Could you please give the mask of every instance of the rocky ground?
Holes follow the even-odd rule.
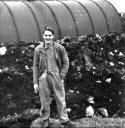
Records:
[[[9,116],[6,118],[2,118],[0,121],[0,127],[3,128],[3,127],[6,128],[43,128],[42,123],[43,125],[41,118],[39,116],[39,109],[29,109],[25,111],[22,114],[18,115]],[[95,117],[89,118],[86,117],[82,118],[73,120],[76,125],[75,124],[75,128],[86,128],[84,127],[89,128],[91,127],[96,128],[94,127],[99,128],[104,128],[108,127],[113,128],[124,128],[125,126],[125,119],[123,118],[105,118]],[[65,128],[59,123],[58,119],[54,118],[51,118],[49,119],[50,123],[50,127],[48,128]]]

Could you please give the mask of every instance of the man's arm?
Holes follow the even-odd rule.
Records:
[[[63,80],[66,75],[68,71],[69,67],[69,59],[66,51],[64,47],[62,45],[61,52],[61,56],[62,66],[60,75]]]
[[[35,93],[37,93],[38,90],[39,92],[38,86],[38,82],[39,68],[39,58],[37,50],[35,48],[34,53],[33,66],[33,80]]]

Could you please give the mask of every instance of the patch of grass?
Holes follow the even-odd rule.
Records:
[[[9,116],[6,118],[2,118],[4,119],[0,120],[0,128],[4,127],[8,128],[12,127],[17,128],[15,127],[28,128],[43,128],[43,121],[39,116],[39,109],[30,109],[23,112],[23,113],[19,115]],[[125,118],[104,118],[94,117],[90,118],[84,117],[85,118],[76,119],[72,121],[76,124],[75,128],[125,128]],[[50,127],[48,128],[67,128],[69,127],[64,127],[60,124],[59,120],[54,118],[50,118],[49,120],[50,124]]]
[[[117,118],[100,118],[94,117],[92,118],[84,118],[74,121],[77,123],[76,127],[79,128],[85,128],[89,127],[98,128],[125,128],[125,119],[119,118],[115,119]]]

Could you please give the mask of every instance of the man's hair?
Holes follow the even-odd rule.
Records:
[[[49,26],[45,26],[45,28],[43,32],[43,35],[45,31],[50,31],[54,36],[54,33],[53,29]]]

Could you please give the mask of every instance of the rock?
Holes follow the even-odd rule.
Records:
[[[32,122],[31,127],[29,128],[44,128],[43,125],[44,125],[43,121],[40,117],[38,118]],[[55,119],[50,118],[49,120],[50,124],[50,127],[53,128],[61,128],[62,127],[59,121]]]
[[[93,96],[89,96],[87,99],[87,102],[91,104],[94,104],[94,97]]]
[[[30,120],[34,118],[39,117],[39,109],[29,109],[25,111],[24,111],[21,116],[20,118],[22,118],[27,120],[31,119]]]
[[[39,119],[34,120],[32,123],[30,128],[42,128],[43,127],[43,123],[41,119],[42,118],[37,118]]]
[[[97,111],[102,117],[108,117],[108,114],[107,109],[103,108],[98,108]]]
[[[94,110],[92,106],[88,106],[86,109],[86,117],[93,117],[94,115]]]

